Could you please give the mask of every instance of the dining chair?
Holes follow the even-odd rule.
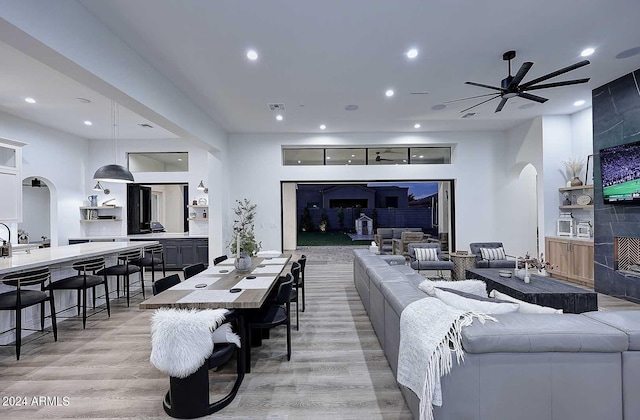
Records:
[[[227,259],[228,259],[227,255],[222,255],[220,256],[215,258],[213,262],[213,264],[214,266]]]
[[[124,285],[127,303],[128,308],[130,304],[130,276],[136,273],[140,273],[140,280],[143,298],[145,298],[144,278],[141,267],[133,263],[142,259],[142,248],[120,252],[117,256],[117,264],[115,265],[106,267],[96,272],[97,275],[116,276],[117,292],[117,297],[120,298],[120,276],[124,277]]]
[[[171,275],[160,279],[152,284],[152,291],[154,296],[165,291],[166,290],[180,283],[181,282],[179,274],[173,274]]]
[[[144,275],[144,267],[150,267],[151,271],[152,283],[156,282],[155,281],[155,268],[161,266],[162,268],[163,277],[166,277],[165,261],[164,256],[164,249],[162,244],[158,244],[145,247],[143,257],[139,260],[134,262],[134,264],[140,266],[142,269],[142,275]]]
[[[205,266],[204,263],[197,263],[185,267],[183,268],[184,278],[185,280],[192,277],[201,272],[205,270]]]
[[[291,274],[293,278],[293,286],[292,288],[290,302],[295,303],[296,307],[296,331],[299,331],[299,293],[300,277],[301,267],[298,262],[293,262],[291,268]]]
[[[255,314],[249,318],[248,324],[249,332],[247,335],[248,340],[247,351],[251,350],[251,329],[268,330],[281,325],[285,325],[287,329],[287,360],[290,361],[291,357],[291,331],[290,302],[293,285],[293,276],[289,272],[284,278],[280,277],[276,296],[274,303],[268,303]]]
[[[305,289],[305,271],[307,259],[306,255],[303,254],[297,261],[300,266],[300,277],[299,286],[298,286],[301,290],[302,307],[301,311],[304,312],[306,304]]]
[[[48,289],[52,291],[73,290],[77,290],[77,300],[78,316],[80,313],[80,306],[82,301],[83,329],[86,328],[87,310],[87,289],[92,288],[93,306],[95,310],[96,302],[96,286],[103,285],[105,291],[106,307],[109,318],[110,316],[110,307],[107,277],[104,273],[100,275],[95,274],[99,271],[105,268],[105,260],[103,256],[98,258],[86,259],[72,264],[73,269],[77,271],[76,275],[64,278],[50,283]]]
[[[15,339],[16,359],[20,360],[20,355],[22,340],[22,309],[35,305],[40,304],[40,311],[41,327],[40,331],[44,331],[45,313],[45,302],[49,302],[54,341],[57,341],[57,328],[55,307],[53,295],[50,291],[47,294],[45,283],[50,282],[50,271],[48,267],[35,269],[6,274],[0,281],[5,285],[16,288],[16,290],[0,293],[0,310],[11,310],[15,312]],[[40,290],[24,289],[25,286],[36,286],[40,285]]]

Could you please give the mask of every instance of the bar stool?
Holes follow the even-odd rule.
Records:
[[[112,276],[116,276],[117,280],[117,296],[120,297],[120,276],[123,276],[125,280],[125,284],[127,303],[127,307],[129,307],[130,301],[130,274],[141,273],[140,277],[143,299],[145,298],[144,277],[141,272],[142,271],[141,267],[135,264],[134,261],[139,261],[142,257],[142,249],[136,249],[120,252],[117,257],[118,264],[104,268],[96,272],[96,275]]]
[[[143,270],[142,276],[144,273],[144,267],[151,267],[152,273],[152,283],[155,283],[155,267],[161,265],[162,269],[163,277],[166,277],[165,263],[164,256],[164,250],[162,244],[156,244],[144,248],[144,255],[139,261],[135,261],[134,264],[140,266]]]
[[[55,314],[55,307],[53,295],[50,291],[47,295],[45,283],[50,280],[50,271],[48,267],[7,274],[0,281],[9,286],[16,287],[16,290],[11,291],[0,294],[0,310],[11,310],[15,311],[16,324],[15,328],[16,332],[15,346],[16,350],[16,359],[20,360],[20,353],[22,338],[22,317],[21,313],[22,309],[35,305],[40,304],[41,327],[40,331],[44,331],[45,309],[45,302],[49,300],[52,326],[54,337],[54,341],[57,341],[57,326]],[[24,286],[34,286],[40,284],[40,290],[23,289]]]
[[[109,295],[107,278],[106,274],[96,275],[96,272],[105,268],[105,261],[104,257],[99,257],[80,261],[73,264],[72,266],[79,274],[52,282],[51,282],[48,288],[53,293],[54,290],[77,290],[77,296],[78,316],[80,312],[80,304],[82,300],[83,322],[83,329],[86,328],[86,301],[87,289],[91,288],[93,292],[93,307],[95,310],[96,296],[96,286],[104,284],[107,314],[110,318],[110,310]]]

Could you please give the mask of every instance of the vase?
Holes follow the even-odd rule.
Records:
[[[543,268],[539,270],[538,275],[543,276],[548,276],[548,272],[547,271],[545,268]]]
[[[583,185],[583,183],[576,175],[571,181],[571,186],[579,186]]]
[[[234,263],[234,264],[236,271],[241,273],[244,272],[249,272],[251,268],[252,264],[252,262],[251,258],[246,252],[242,251],[241,251],[239,256],[236,256]]]

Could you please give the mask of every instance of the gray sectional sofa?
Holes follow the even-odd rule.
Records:
[[[475,323],[463,329],[462,341],[466,358],[460,366],[455,363],[451,373],[442,379],[443,407],[434,407],[435,420],[527,420],[558,419],[567,420],[640,420],[640,310],[614,312],[594,312],[583,314],[532,314],[514,313],[494,315],[498,322]],[[389,265],[384,259],[365,250],[354,250],[354,282],[393,373],[397,374],[400,333],[400,315],[406,306],[426,296],[417,286],[425,278],[406,265]],[[419,417],[419,399],[410,389],[399,385],[413,416]]]

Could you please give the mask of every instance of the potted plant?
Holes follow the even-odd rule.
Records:
[[[328,230],[328,222],[329,224],[328,216],[325,210],[323,209],[319,226],[320,231],[324,233],[325,232]]]
[[[248,271],[251,267],[251,257],[257,254],[261,247],[261,242],[256,241],[254,231],[254,221],[256,213],[256,209],[257,205],[251,203],[247,198],[243,200],[236,200],[237,205],[234,211],[236,218],[233,224],[233,238],[229,245],[230,249],[235,251],[236,258],[234,264],[237,271]]]
[[[564,161],[563,163],[568,173],[570,173],[573,178],[571,179],[570,184],[572,186],[579,186],[583,184],[579,177],[581,171],[585,163],[579,159],[570,159],[572,160]]]
[[[300,228],[302,232],[312,231],[312,220],[309,208],[305,207],[303,211],[303,214],[301,218],[300,224]]]

